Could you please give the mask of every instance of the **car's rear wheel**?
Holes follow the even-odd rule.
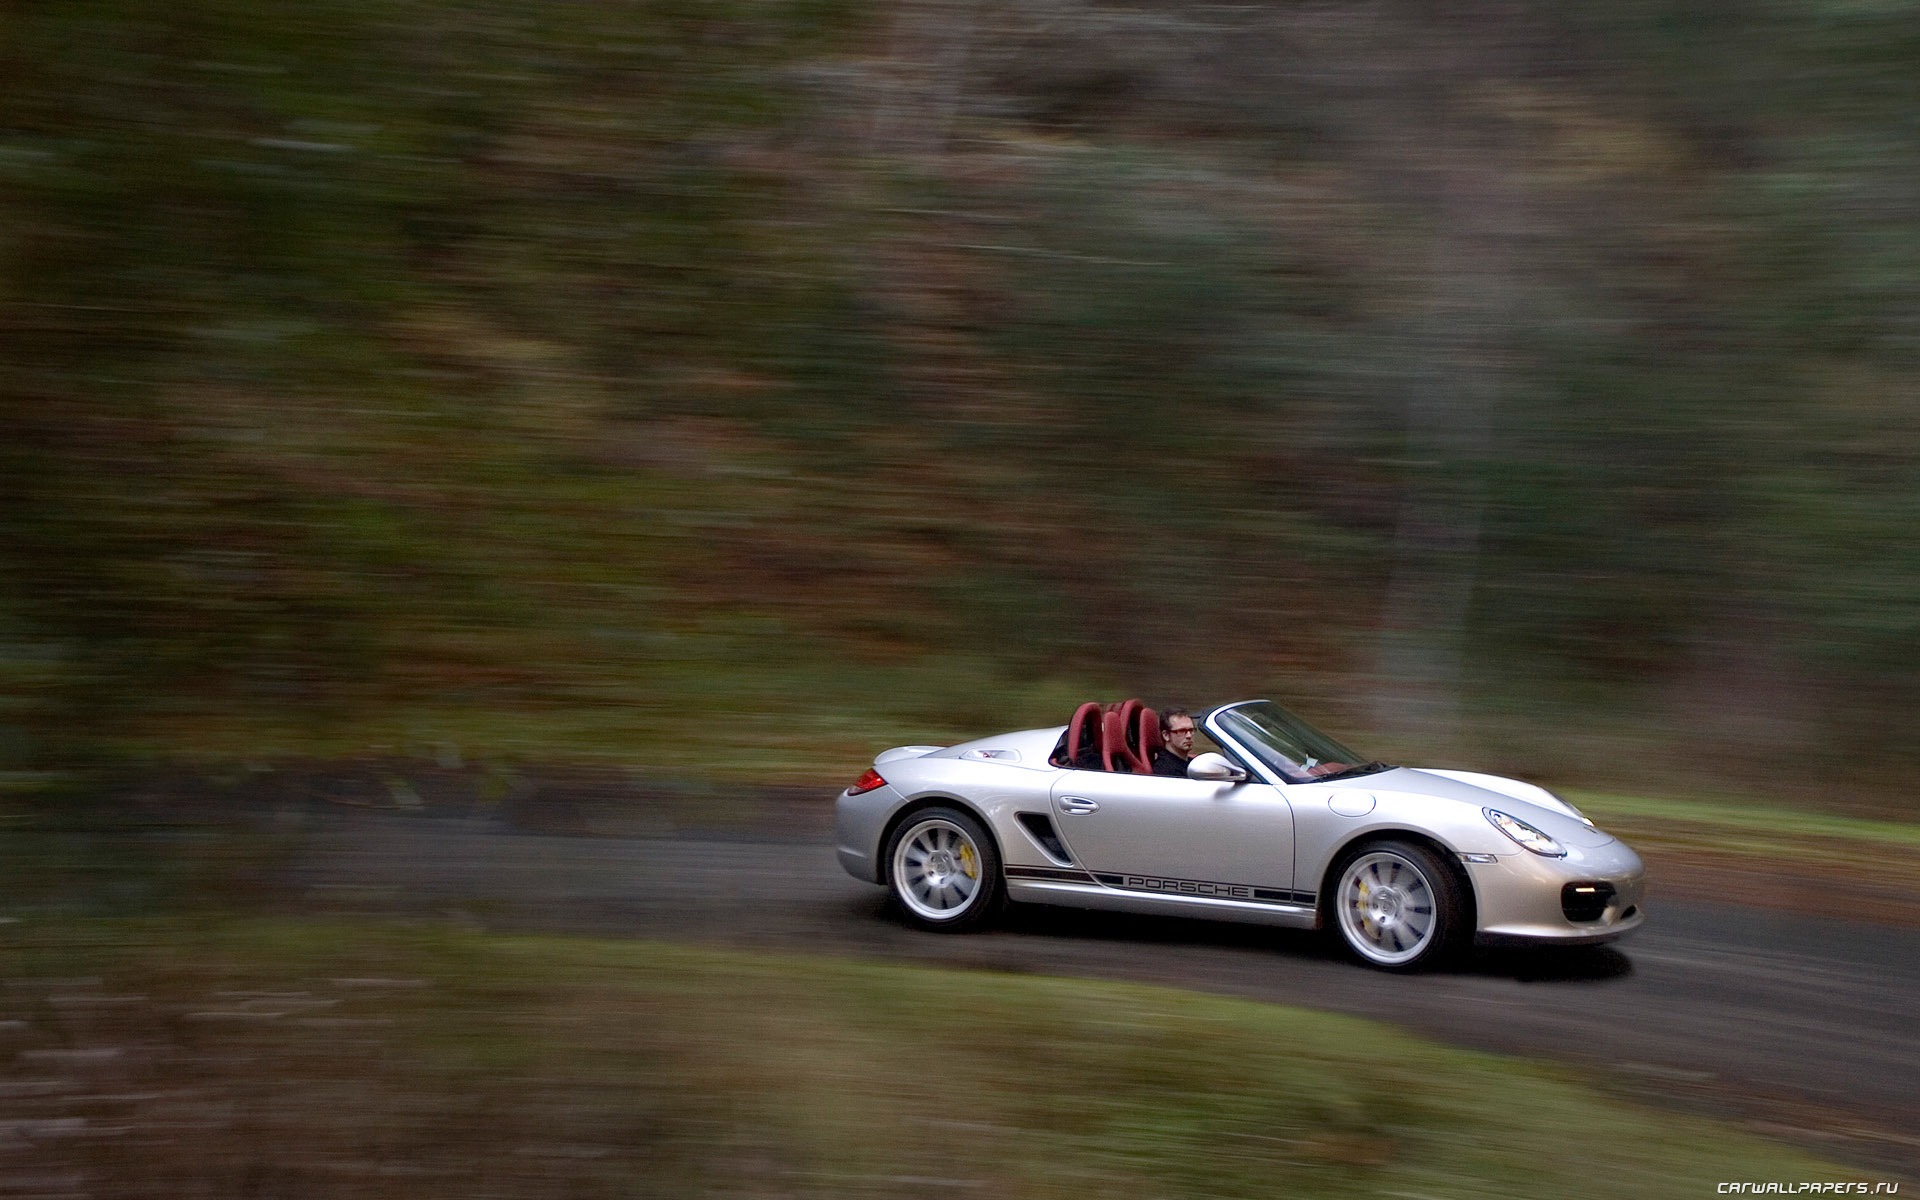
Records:
[[[1005,895],[1000,860],[995,843],[978,821],[964,811],[936,806],[913,813],[895,830],[888,853],[890,891],[897,906],[911,921],[925,928],[952,931],[977,928],[993,916]]]
[[[1411,841],[1384,841],[1365,844],[1343,861],[1331,899],[1335,927],[1349,950],[1366,964],[1389,970],[1410,971],[1431,967],[1452,955],[1465,934],[1466,917],[1460,885],[1448,866],[1432,851]]]

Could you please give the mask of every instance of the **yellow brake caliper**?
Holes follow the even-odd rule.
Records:
[[[1362,879],[1358,886],[1357,906],[1364,929],[1371,935],[1377,935],[1369,906],[1370,886]]]
[[[969,879],[975,879],[979,876],[974,848],[971,844],[963,843],[960,849],[959,856],[962,870]]]

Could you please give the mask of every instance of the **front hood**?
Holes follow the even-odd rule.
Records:
[[[1543,788],[1517,780],[1477,773],[1401,767],[1384,772],[1331,782],[1330,787],[1359,791],[1428,797],[1486,808],[1495,808],[1532,825],[1565,845],[1595,848],[1615,841],[1614,837],[1582,821],[1578,811]]]

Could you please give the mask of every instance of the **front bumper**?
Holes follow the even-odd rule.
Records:
[[[1522,850],[1498,856],[1493,863],[1467,863],[1478,911],[1476,940],[1482,943],[1543,942],[1572,945],[1608,942],[1644,924],[1644,865],[1635,851],[1616,839],[1598,847],[1570,847],[1565,858],[1547,858]],[[1563,890],[1569,885],[1607,885],[1613,890],[1595,919],[1572,920],[1563,904]]]

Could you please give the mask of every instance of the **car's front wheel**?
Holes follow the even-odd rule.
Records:
[[[915,812],[897,828],[888,847],[889,885],[895,903],[910,920],[924,928],[953,931],[977,928],[996,913],[1004,893],[999,855],[993,840],[975,818],[954,808],[934,807]]]
[[[1449,956],[1463,939],[1467,919],[1459,883],[1445,863],[1424,846],[1404,841],[1383,841],[1365,844],[1343,862],[1331,900],[1334,924],[1347,947],[1365,963],[1388,970],[1409,971],[1431,967]]]

